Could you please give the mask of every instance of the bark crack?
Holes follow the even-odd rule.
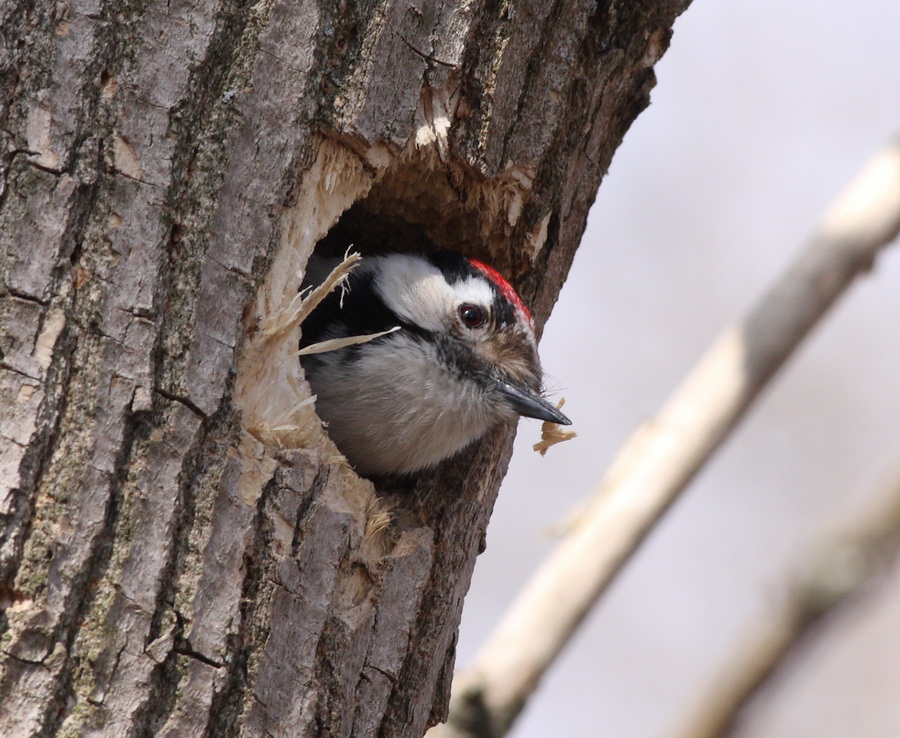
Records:
[[[0,369],[11,373],[32,381],[40,383],[41,377],[32,375],[22,370],[9,365],[6,362],[0,361]],[[14,441],[19,445],[18,442]]]
[[[200,418],[205,422],[210,418],[194,403],[189,399],[181,396],[159,387],[155,387],[153,391],[166,399],[181,404]]]
[[[0,561],[0,587],[12,591],[12,584],[21,565],[25,543],[33,529],[35,501],[60,438],[60,425],[69,403],[74,363],[72,359],[77,343],[70,331],[65,327],[57,343],[60,349],[54,352],[54,360],[48,370],[44,381],[45,397],[37,414],[42,420],[19,467],[19,493],[13,496],[15,508],[4,518],[4,524],[0,530],[0,546],[6,554]]]
[[[206,728],[202,738],[220,738],[233,734],[245,700],[247,690],[250,690],[252,699],[259,701],[249,680],[250,659],[256,649],[262,648],[268,634],[268,622],[258,621],[252,616],[260,610],[258,600],[274,588],[264,575],[264,563],[269,550],[269,534],[264,524],[266,506],[278,487],[277,473],[263,489],[258,500],[253,525],[254,536],[244,555],[244,566],[245,574],[241,590],[240,618],[237,629],[230,641],[226,660],[228,664],[228,678],[221,690],[213,696]]]
[[[43,658],[36,660],[28,659],[13,653],[7,650],[3,650],[2,653],[7,657],[19,663],[34,666],[38,666],[43,668],[49,670],[45,663],[50,654],[48,654]]]
[[[7,287],[7,293],[11,296],[20,300],[39,305],[42,307],[49,307],[51,301],[49,300],[42,299],[36,296],[21,292],[11,287]]]
[[[397,676],[396,674],[392,674],[368,662],[364,664],[365,667],[374,671],[382,675],[392,684],[396,683]],[[360,680],[367,678],[363,672],[361,672]]]
[[[413,52],[424,60],[431,62],[453,69],[457,68],[457,65],[451,62],[447,62],[436,57],[431,54],[422,51],[416,47],[404,37],[402,33],[395,28],[389,18],[385,18],[387,24],[390,29],[401,41],[405,45]]]
[[[291,546],[291,556],[296,557],[302,542],[303,528],[303,524],[313,504],[318,498],[330,479],[330,466],[323,466],[318,469],[307,493],[301,501],[297,509]]]
[[[32,168],[45,172],[58,177],[71,173],[69,168],[54,168],[40,164],[34,161],[28,160],[27,163]]]
[[[156,734],[176,709],[184,676],[179,667],[179,656],[190,658],[216,668],[225,668],[228,661],[221,663],[194,648],[184,634],[188,618],[173,606],[180,589],[190,545],[191,531],[195,523],[197,499],[197,485],[214,474],[215,467],[204,460],[214,457],[211,450],[218,442],[217,438],[201,429],[200,434],[190,448],[183,452],[178,497],[172,516],[173,523],[160,578],[163,583],[157,592],[156,603],[146,639],[149,649],[158,641],[162,644],[159,654],[149,655],[157,664],[151,676],[152,687],[149,691],[151,698],[143,708],[141,721],[150,729],[146,735]],[[174,616],[174,623],[167,619],[167,615]]]
[[[191,648],[187,640],[175,645],[173,649],[174,653],[195,659],[203,663],[216,668],[222,668],[226,665],[209,657],[202,653]]]
[[[80,630],[80,624],[85,621],[100,590],[87,585],[103,580],[112,562],[123,495],[123,485],[126,480],[139,421],[133,414],[126,414],[122,421],[123,427],[120,452],[115,459],[114,472],[108,475],[109,489],[103,523],[89,544],[90,554],[86,559],[82,570],[73,574],[67,598],[70,602],[63,611],[69,616],[62,618],[53,635],[53,641],[64,643],[65,660],[61,667],[54,698],[47,701],[42,723],[50,735],[58,731],[67,714],[66,705],[75,703],[76,678],[81,662],[72,658],[73,646]]]
[[[545,64],[544,60],[548,49],[554,48],[553,37],[559,17],[561,4],[561,0],[555,0],[541,25],[541,30],[527,63],[524,84],[516,100],[516,108],[511,120],[504,134],[500,162],[507,162],[511,139],[519,132],[519,125],[522,120],[525,109],[537,82],[538,72]],[[513,162],[513,164],[520,164],[525,162]]]

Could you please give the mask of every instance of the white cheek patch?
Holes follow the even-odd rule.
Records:
[[[383,262],[382,269],[377,278],[379,291],[386,305],[403,320],[431,331],[441,331],[446,327],[447,315],[451,313],[454,299],[453,291],[449,286],[438,268],[418,258],[395,256],[389,261]]]

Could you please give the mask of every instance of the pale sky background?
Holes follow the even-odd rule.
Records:
[[[672,46],[658,66],[652,103],[629,131],[600,190],[574,267],[545,333],[541,356],[580,437],[539,457],[529,449],[539,434],[538,424],[524,422],[464,611],[458,666],[465,666],[530,573],[554,545],[545,532],[591,490],[621,443],[642,420],[650,418],[717,333],[745,311],[799,249],[821,212],[872,154],[900,130],[900,3],[885,0],[721,2],[696,1],[677,22]],[[900,256],[895,246],[831,313],[633,560],[550,673],[511,735],[515,738],[665,738],[734,647],[784,596],[786,583],[820,533],[859,511],[900,459]],[[841,617],[823,644],[809,652],[740,734],[746,738],[896,738],[900,731],[900,584],[896,583]]]

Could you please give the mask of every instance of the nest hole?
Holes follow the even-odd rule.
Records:
[[[466,194],[452,182],[450,173],[442,167],[435,169],[420,161],[397,163],[373,185],[367,194],[348,208],[315,247],[315,254],[333,257],[345,255],[348,249],[369,256],[390,253],[417,253],[440,250],[458,251],[477,258],[489,260],[488,235],[490,227],[481,210],[468,204]]]

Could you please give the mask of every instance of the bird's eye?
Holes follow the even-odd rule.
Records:
[[[458,309],[458,314],[463,324],[467,327],[472,329],[481,327],[486,321],[486,315],[484,309],[478,306],[471,304],[461,304]]]

